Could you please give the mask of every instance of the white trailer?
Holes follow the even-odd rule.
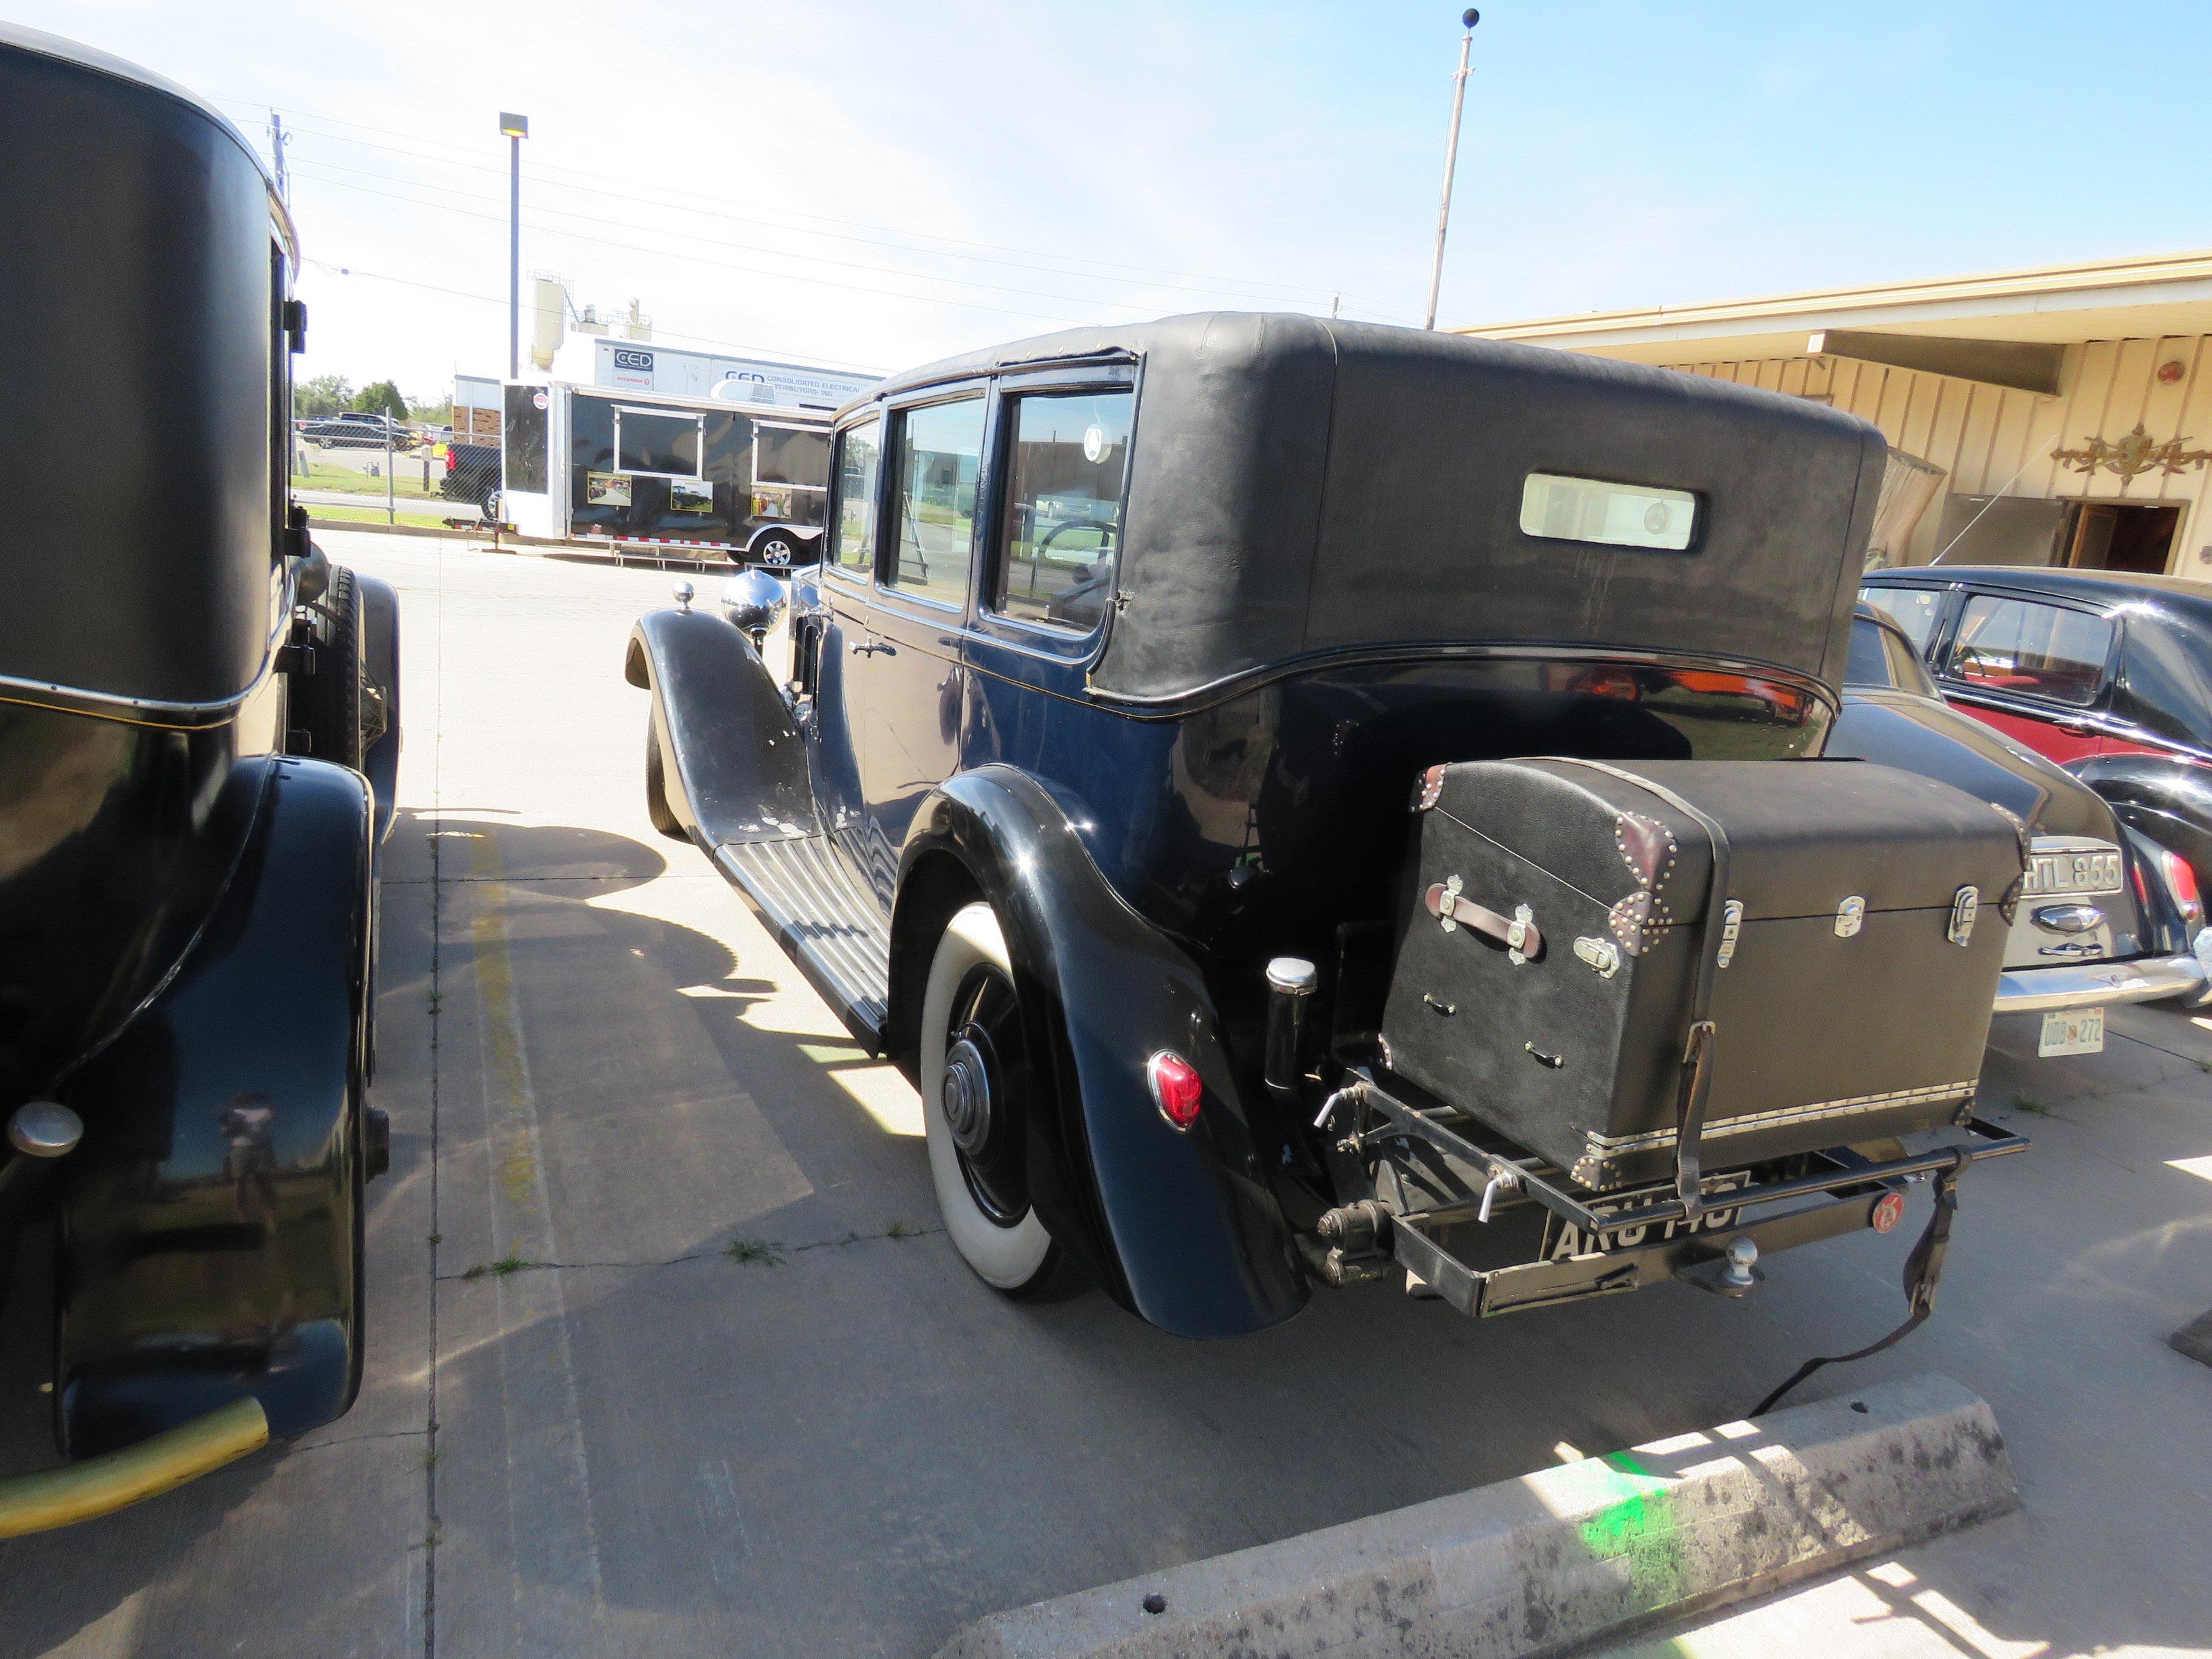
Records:
[[[680,397],[640,388],[556,382],[506,384],[501,518],[525,537],[782,566],[815,558],[822,534],[828,482],[828,411],[789,404],[740,404],[711,397]]]

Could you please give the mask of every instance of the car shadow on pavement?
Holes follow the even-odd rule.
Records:
[[[408,1234],[371,1253],[369,1380],[350,1419],[104,1522],[0,1547],[0,1652],[422,1652],[425,1576],[434,1572],[438,1645],[468,1655],[927,1653],[981,1614],[1734,1419],[1807,1355],[1857,1346],[1902,1316],[1898,1273],[1926,1210],[1923,1188],[1904,1227],[1778,1257],[1758,1297],[1730,1302],[1679,1285],[1477,1323],[1391,1284],[1326,1291],[1285,1326],[1227,1343],[1172,1339],[1093,1293],[1039,1307],[1009,1303],[969,1274],[939,1230],[909,1085],[860,1052],[700,854],[603,831],[454,811],[404,816],[398,830],[434,848],[434,881],[395,881],[385,892],[379,1102],[394,1115],[394,1173],[371,1190],[371,1221]],[[2037,1259],[2028,1282],[2001,1239],[2008,1210],[2044,1254],[2085,1262],[2136,1237],[2136,1207],[2065,1202],[2078,1108],[2158,1122],[2171,1082],[2043,1072],[2067,1093],[2045,1152],[1978,1171],[1967,1198],[1990,1233],[1961,1228],[1938,1319],[1899,1349],[1807,1386],[1807,1400],[1933,1368],[1990,1396],[2014,1439],[2030,1511],[1914,1552],[1911,1572],[1858,1568],[1854,1615],[1944,1624],[1955,1610],[1996,1641],[2194,1642],[2202,1631],[2151,1575],[2130,1619],[2063,1632],[2015,1603],[2022,1580],[2063,1572],[2067,1551],[2038,1502],[2066,1503],[2064,1451],[2025,1405],[2047,1377],[2018,1360],[2062,1322],[2110,1318],[2128,1261],[2075,1286]],[[52,1462],[43,1403],[44,1312],[35,1291],[14,1311],[0,1361],[0,1470]],[[51,1259],[28,1239],[17,1283],[34,1286]]]
[[[1316,1296],[1297,1320],[1235,1342],[1186,1343],[1143,1324],[1096,1293],[1045,1307],[1009,1304],[970,1275],[939,1230],[921,1140],[855,1079],[906,1093],[830,1026],[786,961],[700,857],[598,832],[445,819],[441,868],[476,872],[443,927],[447,1134],[462,1138],[470,1086],[484,1099],[483,1172],[464,1175],[460,1139],[450,1139],[441,1227],[472,1240],[441,1268],[441,1634],[467,1651],[517,1651],[586,1627],[613,1644],[647,1630],[661,1653],[930,1652],[965,1620],[1006,1607],[1392,1509],[1547,1465],[1732,1421],[1807,1355],[1858,1346],[1903,1317],[1899,1274],[1927,1200],[1893,1237],[1848,1238],[1783,1258],[1759,1297],[1733,1303],[1678,1285],[1477,1323],[1389,1284]],[[1876,1362],[1823,1376],[1806,1400],[1932,1368],[1990,1392],[1999,1362],[1974,1314],[1975,1282],[2003,1265],[1966,1239],[1948,1293],[1959,1313]],[[501,1091],[528,1097],[532,1174],[558,1243],[538,1255],[453,1211],[468,1190],[512,1200],[519,1118],[495,1127]],[[2006,1629],[2002,1590],[1937,1551],[1916,1582],[2012,1640],[2051,1634]],[[1985,1213],[2015,1176],[1999,1166],[1976,1182]],[[1891,1588],[1888,1615],[1916,1617]]]

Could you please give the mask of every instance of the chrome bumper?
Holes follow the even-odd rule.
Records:
[[[2114,963],[2059,965],[2003,972],[1994,1007],[1996,1014],[2033,1013],[2106,1004],[2149,1001],[2202,992],[2208,984],[2207,967],[2196,955],[2186,954]]]

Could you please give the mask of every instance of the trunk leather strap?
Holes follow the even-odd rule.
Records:
[[[1694,1220],[1702,1212],[1701,1143],[1717,1041],[1717,1026],[1711,1016],[1711,996],[1725,924],[1724,914],[1729,884],[1730,848],[1725,830],[1713,817],[1675,792],[1655,781],[1601,762],[1571,757],[1545,757],[1598,771],[1653,794],[1704,829],[1710,842],[1711,866],[1700,941],[1691,989],[1677,1103],[1676,1194],[1688,1218]]]

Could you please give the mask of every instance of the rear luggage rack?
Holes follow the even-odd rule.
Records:
[[[1911,1177],[1957,1173],[1972,1163],[2025,1151],[2028,1140],[1974,1117],[1958,1124],[1972,1139],[1876,1163],[1841,1146],[1808,1154],[1822,1166],[1809,1174],[1739,1186],[1731,1174],[1699,1176],[1695,1133],[1678,1149],[1677,1194],[1626,1211],[1600,1211],[1604,1194],[1577,1195],[1561,1184],[1556,1169],[1539,1158],[1480,1145],[1468,1133],[1474,1121],[1452,1107],[1423,1108],[1394,1093],[1370,1066],[1353,1066],[1322,1110],[1322,1127],[1353,1109],[1335,1147],[1362,1163],[1378,1158],[1389,1225],[1373,1229],[1373,1251],[1332,1249],[1324,1275],[1349,1279],[1377,1276],[1383,1250],[1441,1297],[1467,1314],[1485,1316],[1632,1289],[1719,1262],[1729,1240],[1747,1237],[1769,1252],[1872,1226],[1875,1207]],[[1509,1206],[1533,1202],[1584,1241],[1656,1233],[1656,1242],[1625,1249],[1574,1250],[1484,1269],[1460,1259],[1443,1236],[1466,1223],[1488,1221],[1502,1197]],[[1433,1191],[1439,1201],[1408,1204],[1408,1181]],[[1752,1221],[1747,1211],[1810,1200]]]

